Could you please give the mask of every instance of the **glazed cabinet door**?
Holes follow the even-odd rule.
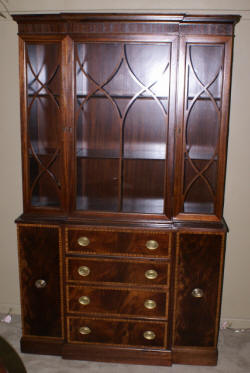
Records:
[[[75,152],[76,156],[74,166],[76,170],[75,210],[79,212],[89,210],[129,213],[165,214],[170,217],[170,204],[171,174],[173,147],[169,134],[173,132],[173,117],[176,59],[176,44],[172,38],[164,43],[128,42],[113,42],[97,43],[77,41],[74,48],[75,68],[75,125],[76,137]]]
[[[24,336],[33,336],[59,338],[63,338],[63,326],[62,322],[63,318],[62,311],[61,270],[61,235],[60,228],[53,226],[25,225],[21,224],[18,227],[19,254],[21,294],[22,304],[22,310],[23,332]]]
[[[51,40],[41,41],[26,40],[20,39],[20,73],[21,95],[22,138],[23,156],[23,165],[24,207],[25,211],[32,210],[42,211],[42,210],[59,212],[63,207],[63,195],[64,191],[63,172],[63,153],[62,136],[63,132],[62,95],[62,72],[61,41],[55,39]]]
[[[193,219],[210,220],[219,220],[222,215],[225,167],[229,101],[232,40],[228,37],[186,37],[181,39],[180,54],[177,125],[177,139],[176,161],[175,190],[175,218],[183,220]]]
[[[220,301],[222,284],[224,253],[224,233],[198,232],[179,232],[177,236],[175,291],[174,321],[173,330],[173,345],[180,347],[215,347],[217,343],[219,318],[220,312]]]

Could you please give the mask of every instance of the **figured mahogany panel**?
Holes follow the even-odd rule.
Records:
[[[144,256],[163,257],[167,257],[170,255],[171,233],[167,232],[145,231],[142,232],[137,230],[133,232],[124,230],[120,231],[105,229],[92,228],[86,229],[69,229],[66,230],[66,252],[75,252],[93,254],[106,254],[114,255],[116,254],[128,256]],[[157,241],[158,247],[153,250],[151,250],[146,247],[147,242],[152,240]],[[88,237],[89,243],[85,246],[81,246],[78,241],[80,237]]]
[[[60,275],[60,240],[58,227],[52,226],[18,225],[19,252],[22,304],[23,330],[24,335],[56,337],[62,337],[63,332],[62,327],[61,300]],[[37,287],[37,280],[44,280],[42,287]]]
[[[83,314],[93,313],[115,315],[125,315],[154,318],[163,318],[167,317],[167,293],[159,290],[160,291],[121,289],[114,289],[89,286],[67,286],[67,307],[69,312],[75,312]],[[148,300],[152,300],[156,303],[154,309],[147,309],[143,303]],[[89,303],[85,305],[81,304],[79,300],[82,297],[89,297]]]
[[[133,284],[149,286],[169,286],[169,263],[159,263],[154,261],[142,262],[129,261],[125,260],[97,259],[83,258],[85,259],[73,258],[67,258],[67,281],[88,282],[111,283]],[[89,271],[88,275],[83,276],[79,274],[80,267],[87,267]],[[151,279],[146,277],[149,271],[153,271],[156,277]]]
[[[120,321],[113,321],[102,319],[80,318],[73,317],[67,319],[68,323],[68,334],[69,342],[113,344],[127,346],[127,345],[138,346],[159,347],[163,348],[165,344],[165,335],[167,324],[158,322],[139,322],[119,320]],[[144,334],[146,331],[150,331],[154,332],[155,338],[151,340],[144,339]],[[85,335],[80,333],[80,328],[85,327],[83,326],[90,328],[90,333]]]
[[[179,233],[177,240],[176,274],[175,289],[174,342],[174,346],[188,346],[211,347],[216,345],[218,332],[218,320],[219,314],[223,259],[224,249],[224,235],[208,233],[201,234],[193,233]],[[192,293],[194,289],[202,290],[201,297],[194,297]]]

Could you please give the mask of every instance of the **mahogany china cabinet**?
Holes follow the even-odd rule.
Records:
[[[90,14],[14,15],[19,31],[23,190],[23,214],[17,219],[23,332],[21,346],[23,352],[60,355],[64,358],[140,364],[169,365],[173,363],[215,365],[217,361],[217,348],[225,246],[227,227],[223,217],[223,207],[234,25],[239,21],[239,16],[203,16],[179,14]]]

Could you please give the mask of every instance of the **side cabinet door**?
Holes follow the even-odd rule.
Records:
[[[61,235],[59,227],[53,226],[18,225],[19,251],[20,275],[23,322],[23,331],[24,335],[55,337],[59,338],[63,336],[62,327],[62,318],[61,307],[62,297],[60,283],[60,239]]]
[[[176,265],[174,327],[173,338],[173,345],[179,346],[214,347],[217,343],[219,318],[220,310],[220,300],[223,270],[224,250],[224,233],[191,233],[181,232],[177,234],[177,250]]]
[[[196,37],[188,36],[181,39],[179,71],[180,81],[178,88],[177,128],[176,149],[176,164],[174,169],[178,170],[175,176],[175,210],[174,214],[178,219],[193,220],[216,220],[220,219],[222,210],[225,167],[226,141],[228,128],[229,97],[232,42],[231,38],[219,36],[213,37]]]

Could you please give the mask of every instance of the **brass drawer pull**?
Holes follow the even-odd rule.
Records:
[[[90,298],[86,296],[82,296],[79,298],[79,302],[80,304],[85,306],[89,304],[90,302]]]
[[[192,295],[193,297],[197,298],[201,298],[205,295],[204,294],[203,290],[199,288],[195,288],[194,290],[193,288]]]
[[[83,328],[82,326],[79,330],[79,333],[83,335],[87,335],[91,333],[91,329],[89,327],[85,326]]]
[[[145,277],[148,279],[156,279],[158,275],[157,271],[153,270],[155,269],[149,269],[151,270],[147,270],[145,273]]]
[[[156,338],[156,334],[152,331],[145,331],[143,335],[145,339],[150,340],[152,340]]]
[[[89,245],[90,241],[91,240],[87,239],[89,238],[84,236],[79,238],[78,239],[77,241],[79,245],[85,247]]]
[[[90,271],[89,267],[85,266],[80,266],[78,269],[78,274],[81,276],[85,277],[89,275]]]
[[[158,242],[154,240],[148,240],[146,243],[146,248],[150,250],[154,250],[158,248],[159,246]]]
[[[149,299],[145,301],[144,304],[145,308],[150,309],[150,310],[156,308],[156,304],[157,305],[155,301],[150,299]]]
[[[35,287],[38,288],[42,288],[46,287],[47,283],[46,281],[42,279],[39,279],[35,281]]]

